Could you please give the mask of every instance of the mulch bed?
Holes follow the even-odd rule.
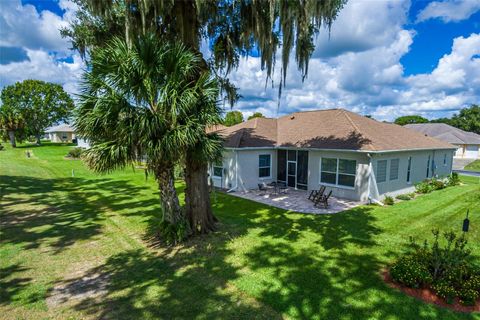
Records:
[[[390,275],[388,270],[384,270],[382,273],[382,278],[390,287],[398,289],[404,293],[415,298],[427,303],[434,304],[438,306],[448,308],[457,312],[471,313],[474,312],[480,312],[480,298],[474,306],[466,306],[459,303],[458,299],[455,299],[454,303],[448,304],[443,298],[439,297],[429,288],[424,288],[420,289],[410,288],[400,284],[394,282]]]

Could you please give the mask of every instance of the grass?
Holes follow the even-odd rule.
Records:
[[[464,170],[480,172],[480,160],[476,160],[465,166]]]
[[[168,318],[191,319],[252,319],[256,318],[275,319],[480,319],[480,314],[461,314],[421,302],[385,285],[380,276],[380,271],[393,261],[412,234],[420,239],[428,238],[432,228],[459,230],[467,208],[471,209],[471,229],[468,242],[476,256],[480,256],[480,186],[478,178],[462,177],[465,184],[438,191],[387,207],[365,206],[337,214],[316,216],[284,211],[217,192],[214,210],[221,223],[218,232],[188,242],[182,246],[168,249],[152,245],[147,238],[159,220],[158,192],[152,179],[146,180],[142,170],[129,169],[102,176],[94,175],[85,168],[81,161],[64,159],[70,146],[47,145],[40,147],[16,148],[0,152],[0,269],[0,319],[84,319],[93,318],[120,319],[161,319]],[[31,159],[24,156],[27,149],[34,151]]]

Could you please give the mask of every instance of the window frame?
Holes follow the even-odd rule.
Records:
[[[357,161],[356,159],[352,159],[335,157],[320,157],[319,170],[319,184],[329,186],[340,188],[344,189],[355,190],[357,174]],[[336,170],[335,172],[329,171],[323,171],[324,172],[328,173],[335,174],[335,184],[330,183],[322,181],[322,162],[323,159],[335,159],[336,161]],[[353,161],[355,162],[355,172],[354,174],[346,173],[339,173],[339,166],[340,160]],[[354,176],[354,185],[352,186],[343,185],[338,183],[340,174],[345,175]]]
[[[223,179],[224,172],[223,161],[224,160],[212,164],[212,177],[216,179]],[[221,176],[219,176],[215,175],[215,169],[221,168],[221,172],[222,172]]]
[[[427,165],[426,176],[427,180],[429,177],[430,171],[431,155],[428,155]]]
[[[407,173],[406,180],[407,184],[411,184],[411,173],[412,169],[411,171],[412,158],[413,157],[409,156],[407,162]]]
[[[388,171],[389,173],[389,181],[395,181],[399,179],[399,173],[400,163],[400,159],[398,158],[392,158],[394,159],[390,159],[390,166]],[[392,165],[393,161],[395,161],[397,162],[396,177],[397,178],[392,179]]]
[[[268,154],[259,154],[258,157],[258,178],[262,180],[272,179],[272,156],[269,152]],[[269,158],[269,165],[267,166],[260,166],[260,157],[263,156],[268,156]],[[269,168],[269,176],[260,176],[260,170],[265,168]]]
[[[388,159],[378,159],[376,165],[375,180],[377,184],[379,183],[383,183],[387,182],[388,175],[387,177],[388,171]],[[381,181],[378,180],[378,176],[379,164],[380,162],[384,162],[385,164],[385,180]]]

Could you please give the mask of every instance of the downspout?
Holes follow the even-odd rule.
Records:
[[[369,203],[374,203],[379,205],[381,206],[385,205],[382,202],[377,199],[378,195],[378,190],[376,187],[376,183],[375,186],[375,194],[372,194],[372,184],[375,183],[374,178],[373,179],[372,172],[373,174],[372,155],[369,153],[367,153],[367,157],[369,158],[369,164],[368,171],[369,169],[368,176],[368,197]]]
[[[233,151],[235,152],[235,184],[231,189],[227,190],[227,194],[228,193],[235,191],[238,187],[238,152],[237,150]]]

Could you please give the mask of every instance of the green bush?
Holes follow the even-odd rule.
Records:
[[[417,193],[424,194],[432,192],[434,190],[429,180],[425,180],[414,185]]]
[[[467,305],[473,305],[480,295],[480,269],[472,264],[471,256],[471,252],[467,247],[467,241],[464,235],[458,236],[453,232],[443,232],[444,241],[440,242],[440,231],[435,228],[432,232],[434,240],[431,244],[427,241],[420,245],[412,238],[410,238],[410,249],[402,256],[397,260],[390,270],[390,274],[394,280],[409,287],[418,288],[430,284],[432,288],[438,296],[444,298],[448,303],[452,303],[457,296],[460,302]]]
[[[463,288],[459,290],[458,289],[457,294],[461,303],[465,305],[474,305],[479,297],[480,295],[479,291],[471,289],[467,289]]]
[[[384,198],[383,203],[386,205],[392,205],[394,204],[394,200],[393,197],[386,195]]]
[[[435,179],[437,178],[433,178],[430,180],[430,184],[433,189],[433,190],[437,190],[444,189],[446,187],[445,183],[441,180]]]
[[[83,149],[79,147],[76,147],[68,151],[67,157],[76,159],[80,158],[81,155],[83,151]]]
[[[410,194],[399,194],[401,195],[397,195],[396,198],[396,199],[400,200],[404,200],[406,201],[411,200],[411,198]]]
[[[0,145],[0,151],[5,149],[4,148],[4,147],[1,143]]]
[[[391,276],[395,281],[405,285],[409,287],[418,288],[423,286],[432,282],[432,278],[430,272],[425,264],[418,260],[416,256],[404,256],[398,260],[392,267],[390,271]]]
[[[458,173],[454,172],[452,172],[447,179],[447,186],[452,186],[459,185],[460,183],[460,179]]]
[[[457,294],[457,292],[454,287],[447,282],[443,281],[442,282],[438,282],[432,285],[432,289],[434,290],[437,295],[445,299],[447,303],[451,304]]]

